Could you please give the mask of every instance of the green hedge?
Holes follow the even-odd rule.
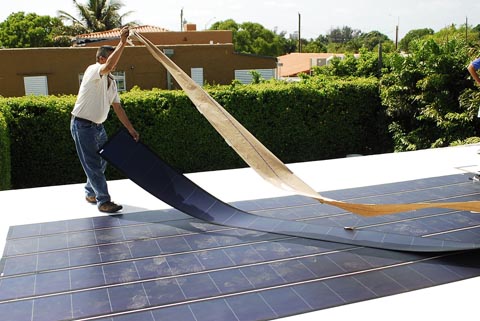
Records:
[[[386,129],[387,124],[379,97],[377,79],[367,79],[324,81],[319,79],[303,84],[265,84],[254,86],[241,86],[234,90],[222,88],[210,93],[219,102],[266,146],[283,161],[287,163],[343,157],[351,153],[369,154],[387,151],[391,148]]]
[[[12,173],[11,180],[13,188],[22,188],[53,185],[77,182],[83,172],[77,159],[75,150],[69,130],[70,112],[75,101],[75,96],[56,97],[40,96],[29,96],[17,98],[6,98],[4,102],[10,113],[12,118],[9,125],[11,142],[11,165]]]
[[[208,92],[276,155],[286,163],[342,157],[351,153],[368,154],[391,151],[390,141],[386,132],[387,127],[378,92],[378,82],[373,79],[355,79],[357,80],[319,81],[297,84],[269,83],[245,86],[223,86],[208,88]],[[184,172],[191,172],[242,167],[246,166],[244,162],[223,140],[196,109],[182,91],[153,90],[149,91],[134,90],[122,95],[122,102],[130,119],[141,136],[141,140],[147,144],[175,167]],[[9,124],[11,141],[12,188],[20,188],[84,182],[85,178],[77,157],[69,129],[70,116],[75,100],[75,96],[54,97],[38,97],[7,98],[0,101],[0,109],[8,109],[12,116]],[[110,136],[121,126],[117,118],[111,115],[105,125]],[[123,178],[119,173],[109,168],[107,175],[109,179]]]
[[[10,155],[10,140],[9,135],[6,118],[0,109],[0,190],[5,190],[11,188],[11,171],[10,164],[11,166]]]

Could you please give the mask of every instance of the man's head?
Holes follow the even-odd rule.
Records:
[[[111,46],[100,46],[102,47],[98,48],[96,55],[96,61],[100,63],[105,63],[110,54],[115,50],[115,47]]]

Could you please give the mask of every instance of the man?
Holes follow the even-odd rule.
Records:
[[[480,58],[477,58],[470,63],[467,68],[470,74],[479,86],[480,84],[480,78],[477,72],[478,69],[480,69]]]
[[[107,118],[111,105],[119,119],[136,141],[139,139],[139,135],[130,122],[124,110],[121,105],[115,82],[111,73],[115,68],[123,52],[129,33],[128,27],[123,27],[121,31],[121,37],[117,47],[107,46],[100,47],[97,51],[95,64],[89,66],[85,71],[74,108],[72,111],[71,132],[76,148],[78,156],[87,177],[85,188],[85,196],[88,203],[97,204],[99,211],[109,213],[117,213],[123,207],[112,202],[109,194],[105,176],[106,162],[97,152],[108,139],[103,123]]]
[[[474,60],[468,65],[467,69],[472,77],[475,81],[477,85],[480,85],[480,78],[477,72],[480,67],[480,58],[478,58]],[[480,181],[480,173],[476,173],[472,179],[472,180],[476,182]],[[477,116],[480,117],[480,108]],[[480,151],[477,152],[480,154]]]

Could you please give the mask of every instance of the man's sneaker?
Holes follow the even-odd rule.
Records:
[[[110,201],[107,201],[99,206],[98,208],[100,212],[110,213],[114,213],[120,211],[123,207],[120,205],[118,205]]]
[[[95,204],[97,203],[96,198],[95,196],[86,196],[86,198],[85,198],[88,203]]]

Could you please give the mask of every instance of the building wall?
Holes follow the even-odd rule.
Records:
[[[25,95],[24,76],[47,76],[48,82],[48,91],[50,95],[69,94],[77,94],[79,86],[79,74],[84,72],[87,66],[95,62],[95,55],[97,48],[81,47],[72,47],[68,48],[40,48],[18,49],[0,49],[0,95],[5,97],[20,96]],[[233,44],[201,44],[199,45],[182,45],[158,46],[162,49],[173,49],[174,53],[171,59],[189,75],[192,67],[201,67],[204,71],[204,81],[211,84],[230,84],[234,77],[234,71],[240,69],[276,69],[276,58],[237,54],[233,50]],[[161,63],[156,61],[148,51],[142,46],[126,47],[116,69],[118,71],[124,71],[127,91],[136,85],[143,89],[149,89],[156,88],[167,89],[167,74]],[[174,83],[172,89],[176,89],[179,87]]]

